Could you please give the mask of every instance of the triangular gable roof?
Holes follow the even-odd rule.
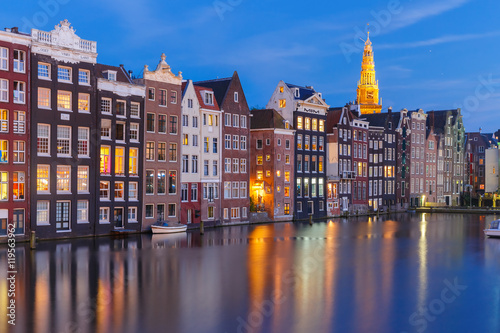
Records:
[[[206,91],[213,92],[212,88],[195,85],[194,88],[201,108],[205,108],[206,109],[219,111],[220,110],[219,105],[216,98],[214,100],[214,105],[206,104],[205,103],[203,92]]]
[[[320,105],[325,107],[329,107],[321,97],[318,93],[314,93],[314,94],[305,100],[304,99],[304,103],[308,103],[316,105]]]

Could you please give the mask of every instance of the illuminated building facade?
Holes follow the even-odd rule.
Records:
[[[264,110],[252,110],[250,153],[250,196],[256,211],[265,211],[273,221],[292,220],[294,209],[294,202],[295,158],[294,149],[295,145],[294,136],[295,132],[291,127],[276,110],[264,109]]]
[[[98,221],[96,227],[96,234],[108,234],[112,231],[123,229],[128,230],[140,231],[142,219],[142,204],[143,182],[144,106],[145,88],[141,85],[134,84],[130,75],[122,66],[118,67],[96,64],[97,92],[97,119],[96,148],[100,153],[99,165],[95,165],[98,176],[98,192],[97,203]]]
[[[96,217],[96,163],[99,157],[98,149],[94,145],[94,133],[96,116],[95,69],[97,53],[96,42],[80,39],[68,21],[64,19],[50,32],[32,29],[31,84],[31,137],[37,140],[31,140],[31,164],[30,177],[32,184],[31,189],[31,226],[40,238],[53,238],[89,235],[94,234]]]
[[[17,28],[0,30],[0,238],[7,236],[7,227],[14,230],[15,235],[22,236],[30,232],[30,225],[25,222],[30,222],[30,188],[29,184],[30,136],[29,122],[31,109],[30,104],[30,55],[31,36],[19,33]]]

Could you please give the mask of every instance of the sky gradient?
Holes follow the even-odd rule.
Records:
[[[363,40],[369,21],[383,110],[392,105],[394,110],[407,109],[439,110],[461,107],[466,131],[494,132],[500,128],[500,27],[499,22],[500,2],[496,0],[407,0],[338,2],[334,1],[267,1],[233,0],[212,1],[146,0],[42,0],[36,1],[2,2],[0,15],[1,28],[17,26],[27,33],[32,27],[49,31],[64,18],[70,20],[80,38],[98,41],[98,62],[113,65],[123,64],[139,76],[145,64],[155,67],[163,51],[174,73],[182,71],[185,79],[201,80],[231,76],[234,70],[238,71],[250,107],[265,107],[279,80],[299,85],[311,85],[322,94],[330,106],[341,106],[355,99],[361,67]]]

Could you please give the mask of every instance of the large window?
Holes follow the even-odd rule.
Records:
[[[108,146],[101,146],[100,151],[100,173],[103,174],[110,174],[111,172],[111,164],[110,147]]]
[[[14,92],[13,99],[14,103],[23,104],[25,103],[26,91],[26,85],[24,82],[18,81],[14,81],[14,89],[13,94]]]
[[[101,128],[100,132],[101,136],[101,139],[111,139],[111,120],[109,119],[102,119],[101,122]]]
[[[128,199],[131,201],[137,201],[138,199],[138,183],[136,182],[129,182],[129,184]]]
[[[155,159],[155,143],[153,142],[147,142],[146,145],[146,160],[149,161],[154,161]]]
[[[230,181],[226,181],[225,183],[224,181],[224,199],[230,199],[231,197],[231,183]]]
[[[167,90],[161,89],[158,91],[160,92],[159,97],[159,105],[162,106],[167,106]]]
[[[8,102],[9,100],[8,96],[9,96],[8,80],[4,79],[0,79],[0,102]]]
[[[161,133],[166,133],[166,115],[161,114],[159,115],[158,116],[158,132]]]
[[[58,156],[71,156],[71,127],[67,126],[57,126],[57,152]]]
[[[115,139],[118,141],[125,141],[125,123],[121,122],[117,122],[116,124]]]
[[[37,225],[48,225],[50,224],[49,219],[49,201],[37,201]]]
[[[126,102],[124,101],[116,101],[115,108],[115,114],[118,116],[126,116]]]
[[[176,194],[176,182],[177,180],[176,175],[176,171],[169,171],[169,184],[168,182],[169,190],[169,194]]]
[[[64,67],[60,66],[58,68],[58,80],[64,82],[71,82],[71,79],[72,69],[68,67]]]
[[[42,88],[40,86],[38,89],[38,106],[39,108],[50,109],[51,105],[51,90],[46,88]]]
[[[133,176],[137,176],[138,174],[138,148],[129,148],[129,175]]]
[[[177,144],[175,143],[170,143],[169,146],[169,161],[172,162],[176,162],[177,160]]]
[[[166,192],[166,171],[164,170],[159,170],[157,174],[157,193],[160,194],[165,194]]]
[[[23,172],[14,172],[13,175],[13,200],[24,200],[25,198],[25,173]]]
[[[192,155],[192,171],[190,172],[194,173],[198,173],[198,156],[194,155],[193,157]]]
[[[25,142],[23,141],[19,141],[15,140],[14,142],[13,140],[13,162],[16,163],[25,163]]]
[[[135,102],[131,102],[130,107],[130,116],[135,118],[139,118],[140,116],[140,103]]]
[[[38,165],[37,168],[37,193],[49,193],[50,175],[50,166],[48,165]]]
[[[240,198],[247,198],[247,182],[240,182]]]
[[[195,201],[194,202],[198,201],[198,185],[196,184],[191,184],[191,201]]]
[[[154,172],[155,174],[154,170],[146,170],[146,185],[145,183],[146,189],[146,194],[154,194]]]
[[[58,165],[57,168],[57,192],[60,193],[70,193],[71,191],[71,166]]]
[[[9,142],[6,140],[0,140],[0,163],[8,163],[8,159],[9,155],[8,150],[8,146]]]
[[[188,155],[183,155],[182,158],[182,172],[184,173],[188,173],[189,171],[189,159]]]
[[[78,156],[81,157],[89,157],[89,128],[83,127],[79,127],[78,130]]]
[[[89,202],[85,200],[80,200],[78,201],[77,202],[77,223],[88,223],[88,218]]]
[[[166,161],[166,143],[164,142],[159,142],[158,145],[158,161]]]
[[[128,222],[130,223],[134,222],[138,222],[138,220],[137,207],[129,207],[128,210]]]
[[[57,100],[58,105],[57,103],[58,110],[72,111],[71,101],[72,100],[71,96],[71,92],[67,91],[58,91]]]
[[[169,125],[170,134],[177,134],[177,116],[170,116],[170,127]]]
[[[78,166],[77,175],[77,189],[78,193],[88,193],[89,191],[89,167],[87,166]]]
[[[227,135],[226,133],[225,138],[225,149],[231,149],[231,135]]]
[[[38,124],[37,137],[37,151],[38,155],[50,155],[50,125],[42,124]]]
[[[101,113],[106,114],[111,114],[111,112],[112,100],[108,98],[102,98],[101,103]]]
[[[2,172],[4,171],[0,172],[0,201],[7,201],[8,199],[8,187],[9,179],[8,172]]]
[[[0,47],[0,70],[8,70],[8,63],[9,65],[8,57],[9,49],[8,49],[4,47]]]
[[[181,184],[181,201],[186,202],[188,201],[188,184]]]
[[[109,208],[107,207],[103,207],[99,208],[99,223],[101,224],[105,223],[109,223]]]
[[[25,132],[25,123],[26,125],[25,116],[25,112],[23,111],[14,111],[13,128],[13,132],[17,134],[24,134]]]
[[[108,181],[100,181],[100,200],[109,200],[110,198],[110,182]]]
[[[115,174],[118,175],[124,175],[125,173],[125,148],[123,147],[116,147],[115,150]]]
[[[90,71],[81,69],[79,69],[79,77],[78,75],[79,84],[85,85],[89,85],[90,83]]]
[[[155,132],[155,114],[151,113],[147,113],[146,124],[146,128],[147,132]]]
[[[80,112],[89,113],[90,97],[90,95],[89,94],[79,93],[78,96],[78,111]]]
[[[130,126],[130,141],[137,142],[139,141],[139,124],[135,123],[131,123]]]
[[[115,200],[123,201],[124,199],[124,182],[122,181],[116,181],[115,183],[114,196]]]

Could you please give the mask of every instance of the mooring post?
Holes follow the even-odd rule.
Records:
[[[309,224],[312,225],[313,224],[312,219],[312,214],[310,214],[309,217]]]
[[[35,231],[31,231],[30,240],[30,247],[32,250],[36,248],[36,236]]]
[[[200,235],[203,235],[204,233],[204,222],[202,221],[200,221]]]

